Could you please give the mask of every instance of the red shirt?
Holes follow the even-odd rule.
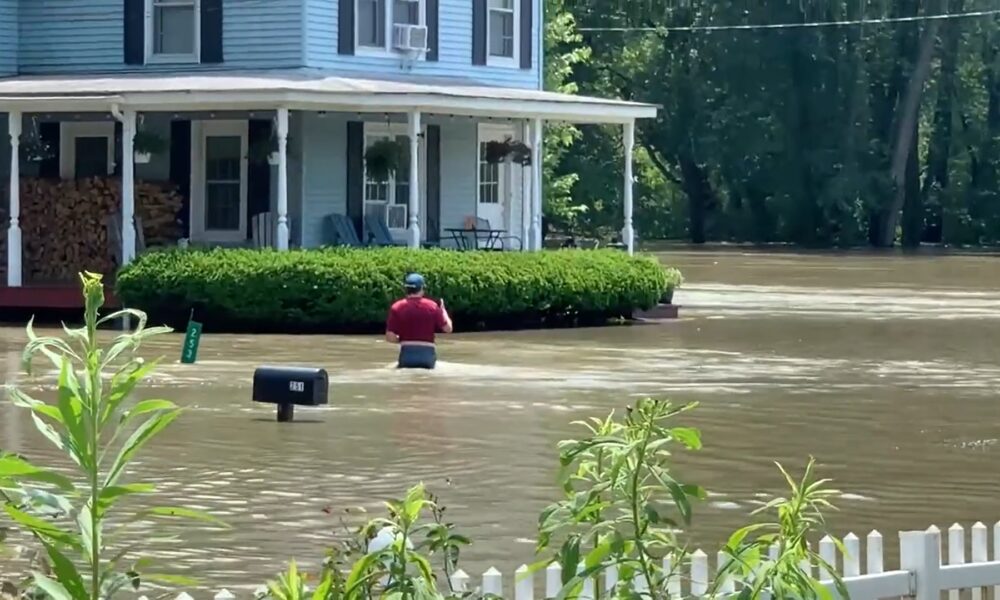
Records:
[[[446,324],[443,311],[437,303],[425,297],[408,297],[395,302],[390,309],[387,324],[387,331],[394,333],[399,337],[401,343],[410,342],[416,342],[435,343],[435,332],[443,329]]]

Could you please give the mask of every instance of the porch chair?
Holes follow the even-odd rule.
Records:
[[[498,238],[493,238],[495,241],[500,241],[500,248],[494,247],[488,249],[495,250],[506,250],[507,249],[508,242],[517,242],[517,250],[523,250],[523,243],[520,237],[512,235],[505,235]],[[475,223],[476,229],[488,230],[493,229],[488,219],[476,216],[475,219]],[[509,248],[512,250],[516,248]]]
[[[406,246],[406,242],[398,242],[393,239],[391,232],[384,220],[377,215],[366,215],[364,219],[364,229],[365,241],[367,245],[386,247],[391,246]]]
[[[121,266],[123,261],[122,252],[122,227],[121,215],[117,213],[112,213],[106,221],[109,247],[109,251],[118,266]],[[142,219],[138,215],[134,215],[133,219],[135,231],[136,253],[138,255],[146,251],[146,247]]]
[[[337,214],[331,214],[326,217],[331,239],[334,246],[364,247],[359,238],[353,222],[347,215]]]
[[[252,216],[251,221],[251,240],[253,248],[274,248],[276,245],[277,222],[274,213],[267,211]]]

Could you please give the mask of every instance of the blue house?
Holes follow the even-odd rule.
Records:
[[[655,117],[655,106],[542,91],[543,0],[0,0],[0,111],[8,116],[0,121],[0,176],[9,181],[0,207],[6,246],[6,282],[9,287],[51,282],[101,261],[128,262],[154,237],[161,243],[314,247],[337,242],[336,218],[351,224],[364,241],[369,221],[379,223],[398,244],[461,245],[461,230],[473,226],[494,231],[508,249],[538,249],[541,245],[541,139],[545,121],[622,125],[626,149],[624,237],[631,250],[631,161],[635,119]],[[152,233],[148,215],[169,211],[173,234]],[[519,147],[520,158],[492,151],[502,147]],[[390,169],[370,167],[377,158],[390,156]],[[159,189],[173,201],[157,208],[158,195],[149,189]]]

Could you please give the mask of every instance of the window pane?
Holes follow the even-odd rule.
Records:
[[[385,47],[385,0],[358,0],[358,44],[362,46],[379,47]]]
[[[514,0],[489,0],[489,7],[492,9],[500,9],[514,11]]]
[[[109,141],[107,137],[77,137],[74,142],[75,148],[75,178],[104,177],[108,176],[108,145]]]
[[[185,6],[170,5],[158,6],[154,7],[154,54],[183,55],[194,54],[195,50],[194,38],[195,34],[195,13],[193,4]]]
[[[206,176],[205,216],[205,226],[207,230],[224,231],[239,231],[241,227],[241,180],[242,158],[242,140],[240,136],[211,136],[206,138],[205,172]]]
[[[490,10],[490,17],[489,29],[490,39],[490,55],[493,56],[513,58],[514,39],[514,16],[513,12],[494,10]]]
[[[207,183],[206,188],[205,219],[206,229],[220,231],[240,231],[240,211],[241,207],[239,183],[223,183]]]
[[[404,205],[397,204],[388,207],[387,224],[392,229],[407,229],[407,207]]]
[[[420,3],[404,0],[393,0],[393,22],[397,24],[406,24],[417,25],[420,23],[419,14]]]
[[[206,181],[240,181],[242,156],[242,141],[240,136],[211,136],[206,139]]]

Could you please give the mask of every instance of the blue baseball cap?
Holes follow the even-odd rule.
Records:
[[[406,276],[404,280],[404,287],[408,289],[420,290],[424,288],[425,282],[423,276],[417,273],[411,273]]]

